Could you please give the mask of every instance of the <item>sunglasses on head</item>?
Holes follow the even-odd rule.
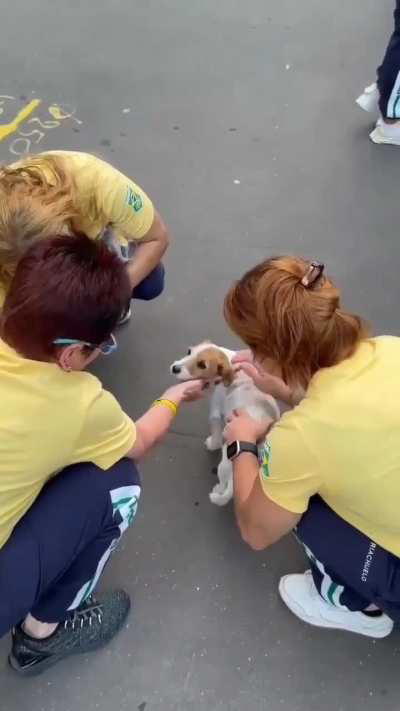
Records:
[[[113,334],[107,340],[100,344],[95,344],[78,339],[60,338],[55,339],[53,342],[54,345],[64,346],[71,345],[81,345],[86,346],[94,350],[98,348],[103,355],[108,355],[112,353],[117,349],[118,345],[116,340]]]

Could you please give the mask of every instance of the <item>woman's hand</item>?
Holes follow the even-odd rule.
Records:
[[[243,350],[237,351],[235,355],[232,359],[232,364],[245,362],[254,363],[254,356],[251,350],[249,349],[245,349]]]
[[[253,362],[252,363],[247,360],[241,360],[236,356],[233,362],[237,370],[241,370],[252,379],[254,384],[260,391],[284,402],[288,404],[293,404],[292,399],[292,394],[291,390],[281,378],[272,375],[265,371],[257,364]]]
[[[182,402],[189,402],[196,401],[204,397],[209,386],[209,382],[199,379],[195,380],[190,380],[171,386],[162,396],[161,398],[170,400],[178,405]]]
[[[172,424],[174,420],[175,413],[172,408],[160,406],[151,406],[136,422],[136,440],[134,445],[127,456],[135,460],[142,458],[153,446],[165,436]],[[205,391],[208,385],[207,381],[198,379],[180,383],[169,388],[163,394],[160,399],[168,400],[174,403],[178,406],[183,402],[195,401],[200,399],[205,395]]]
[[[248,441],[256,443],[265,437],[274,422],[272,418],[266,418],[261,421],[254,420],[245,410],[234,410],[231,417],[224,428],[223,437],[227,443],[237,440]]]

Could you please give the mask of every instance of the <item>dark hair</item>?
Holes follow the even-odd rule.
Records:
[[[102,242],[89,239],[86,235],[79,233],[73,236],[60,235],[42,240],[29,248],[19,262],[4,304],[1,322],[1,335],[6,342],[27,358],[45,361],[53,360],[56,350],[53,341],[58,338],[72,338],[99,345],[108,339],[129,302],[131,291],[129,279],[124,263]]]
[[[329,278],[320,273],[315,281],[309,282],[310,269],[316,264],[299,257],[284,256],[269,259],[257,265],[232,286],[225,298],[224,311],[226,320],[231,328],[253,351],[259,360],[272,359],[281,367],[284,380],[291,385],[307,386],[313,374],[322,368],[333,366],[353,354],[361,340],[370,334],[363,319],[342,309],[340,302],[340,292]]]

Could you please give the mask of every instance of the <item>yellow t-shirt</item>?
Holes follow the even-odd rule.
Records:
[[[310,496],[318,493],[337,514],[386,549],[400,557],[400,338],[383,336],[378,338],[364,341],[353,356],[334,367],[321,370],[313,378],[303,401],[293,410],[285,414],[273,429],[265,443],[260,474],[262,486],[267,496],[283,508],[295,513],[306,512]]]
[[[47,151],[48,155],[60,156],[63,160],[65,168],[73,177],[76,188],[76,207],[80,216],[75,225],[76,229],[83,232],[93,239],[99,238],[107,226],[111,226],[115,234],[121,242],[139,241],[147,234],[154,220],[154,208],[152,202],[141,188],[111,165],[93,155],[80,152],[64,151]],[[9,275],[0,272],[0,308],[3,304],[10,280]],[[29,161],[20,160],[16,165],[20,166]],[[45,176],[51,181],[51,175]]]
[[[76,188],[76,205],[80,215],[77,227],[91,238],[95,239],[99,237],[106,226],[111,225],[116,233],[122,240],[135,241],[142,239],[150,229],[154,218],[154,208],[150,199],[140,187],[114,167],[96,156],[82,152],[62,151],[48,151],[47,154],[60,156],[63,160],[66,169],[73,176]]]
[[[0,548],[4,545],[16,524],[33,503],[45,483],[56,473],[68,465],[89,460],[105,471],[128,453],[135,441],[136,435],[135,425],[123,411],[113,396],[103,389],[99,379],[86,372],[65,372],[56,364],[34,361],[22,357],[0,339],[0,389],[1,397],[0,420]]]

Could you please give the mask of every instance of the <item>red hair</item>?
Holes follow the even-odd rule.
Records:
[[[39,241],[29,248],[19,262],[4,304],[2,316],[1,335],[6,342],[27,358],[44,361],[53,360],[55,353],[54,339],[69,338],[100,344],[108,338],[115,327],[131,296],[131,288],[125,265],[100,241],[96,242],[81,233],[74,236],[57,236]]]
[[[301,280],[309,273],[312,263],[302,258],[285,256],[269,259],[257,265],[232,286],[225,299],[224,308],[225,317],[230,327],[252,350],[260,362],[270,358],[281,367],[283,379],[290,385],[306,387],[314,373],[322,368],[333,366],[353,354],[361,340],[369,335],[367,327],[362,319],[341,309],[340,293],[331,280],[323,275],[313,283],[304,285]]]

